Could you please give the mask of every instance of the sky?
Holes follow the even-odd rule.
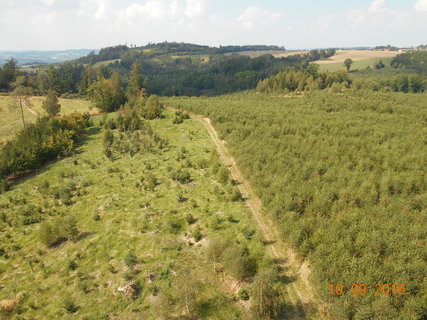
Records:
[[[255,44],[276,45],[291,49],[393,45],[401,47],[427,44],[427,0],[266,0],[90,0],[0,0],[0,50],[37,50],[94,49],[120,44],[141,45],[166,41],[187,42],[214,46]]]

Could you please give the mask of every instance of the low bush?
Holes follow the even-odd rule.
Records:
[[[79,230],[77,226],[77,219],[73,216],[68,216],[66,217],[57,217],[51,222],[46,221],[41,224],[39,230],[39,237],[42,243],[47,246],[50,247],[57,245],[62,242],[68,240],[75,240],[79,234]]]

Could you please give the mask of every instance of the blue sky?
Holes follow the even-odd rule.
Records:
[[[0,50],[53,50],[62,49],[97,48],[124,43],[142,45],[151,42],[174,41],[213,45],[246,44],[271,44],[283,46],[287,48],[304,48],[370,46],[390,44],[400,46],[411,46],[427,43],[427,0],[326,0],[322,1],[268,0],[261,1],[257,0],[110,0],[0,0],[0,32],[1,36]]]

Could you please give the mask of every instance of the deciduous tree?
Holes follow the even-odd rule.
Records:
[[[351,66],[353,62],[354,61],[350,58],[348,58],[344,60],[344,66],[346,67],[347,71],[349,71]]]
[[[24,113],[24,108],[27,107],[31,107],[30,98],[33,92],[32,88],[27,86],[25,78],[23,76],[19,76],[13,84],[12,87],[14,88],[12,94],[12,102],[11,107],[14,108],[19,108],[21,113],[22,122],[23,122],[24,129],[26,129],[26,125]]]
[[[97,82],[93,83],[89,88],[89,96],[93,106],[98,108],[103,111],[110,112],[118,109],[121,105],[125,103],[126,99],[120,81],[120,77],[118,73],[114,73],[110,79],[106,79],[102,77],[99,78]]]

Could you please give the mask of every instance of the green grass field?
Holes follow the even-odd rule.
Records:
[[[107,66],[108,65],[117,62],[115,61],[119,62],[122,60],[120,59],[113,59],[111,60],[107,60],[98,62],[93,65],[94,70],[95,69],[99,68],[103,66]]]
[[[172,124],[173,112],[166,112],[166,118],[150,121],[153,130],[169,142],[166,147],[149,152],[141,152],[132,156],[127,153],[114,152],[114,161],[107,160],[102,151],[103,130],[96,126],[90,128],[90,135],[84,140],[74,156],[49,164],[34,174],[15,182],[11,191],[0,195],[0,307],[0,318],[33,319],[162,319],[164,312],[176,319],[182,319],[185,282],[179,280],[196,281],[197,319],[243,319],[248,304],[237,297],[240,288],[250,288],[250,282],[238,282],[222,270],[221,263],[215,264],[207,258],[207,246],[215,234],[247,247],[251,256],[258,264],[258,268],[270,263],[264,255],[264,245],[250,214],[242,201],[231,201],[227,195],[235,186],[219,183],[213,166],[218,160],[204,127],[194,119],[178,125]],[[39,240],[40,221],[51,221],[59,217],[76,217],[80,236],[74,241],[68,241],[48,249]],[[171,179],[171,174],[179,168],[189,172],[192,180],[184,185]],[[132,283],[139,283],[138,292],[131,297],[117,290]],[[205,163],[205,169],[197,169],[195,163]],[[12,305],[9,312],[4,306],[6,302]],[[124,133],[124,145],[130,141]],[[201,233],[201,240],[196,240],[196,233]]]
[[[12,98],[9,96],[0,95],[0,143],[5,141],[14,136],[14,134],[23,128],[23,125],[20,110],[15,108],[11,107]],[[61,114],[66,114],[74,112],[84,112],[89,111],[90,102],[82,99],[66,99],[60,98],[59,102],[61,105]],[[41,106],[45,98],[43,97],[32,97],[30,101],[32,105],[32,109],[39,114],[43,114],[43,110]],[[24,117],[27,122],[34,122],[38,117],[32,113],[26,107],[24,110]]]
[[[382,60],[385,65],[389,66],[392,59],[393,58],[389,58],[385,57],[387,58],[372,58],[364,60],[354,61],[352,65],[351,66],[350,70],[360,70],[365,69],[369,66],[370,68],[374,68],[374,65],[381,60]],[[323,64],[319,64],[319,70],[323,72],[329,71],[330,72],[335,72],[341,70],[346,70],[345,65],[344,67],[343,63],[339,62],[340,63]]]

